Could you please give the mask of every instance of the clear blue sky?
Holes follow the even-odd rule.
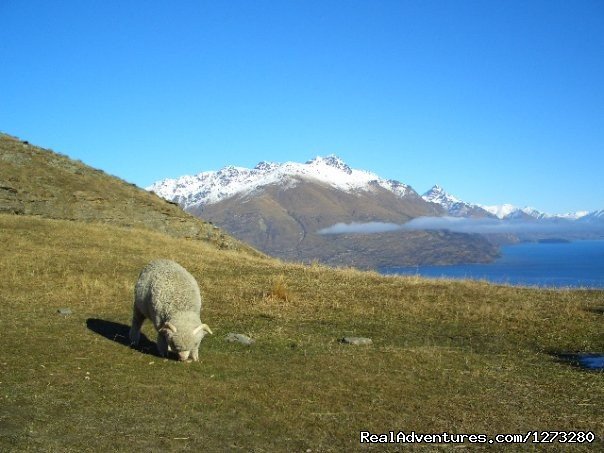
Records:
[[[0,0],[0,130],[71,156],[143,187],[162,178],[221,168],[226,165],[253,166],[260,160],[305,161],[317,155],[337,154],[354,168],[363,168],[412,185],[420,194],[436,182],[464,200],[486,204],[527,204],[549,212],[604,209],[604,1],[463,1],[302,0],[246,1],[60,1]]]

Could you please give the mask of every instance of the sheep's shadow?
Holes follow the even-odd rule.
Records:
[[[130,343],[129,336],[130,326],[121,323],[95,318],[87,318],[86,323],[87,327],[92,331],[111,341],[115,342],[124,346],[130,347]],[[156,344],[155,342],[150,340],[141,332],[139,344],[136,349],[145,354],[151,355],[159,357]]]

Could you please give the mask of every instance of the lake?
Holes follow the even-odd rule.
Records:
[[[378,269],[383,274],[417,275],[435,278],[476,279],[514,285],[563,288],[568,287],[604,288],[604,240],[586,240],[563,243],[524,243],[501,247],[501,258],[489,264],[473,264],[438,266],[393,267]]]

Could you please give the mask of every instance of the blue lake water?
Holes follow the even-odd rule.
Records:
[[[379,269],[382,274],[417,275],[434,278],[475,279],[514,285],[564,288],[569,287],[604,288],[604,240],[587,240],[565,243],[524,243],[501,247],[502,256],[491,264],[474,264],[439,266],[393,267]]]

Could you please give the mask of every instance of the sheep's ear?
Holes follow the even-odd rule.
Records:
[[[197,334],[199,332],[203,329],[203,324],[195,328],[192,332],[193,335]]]

